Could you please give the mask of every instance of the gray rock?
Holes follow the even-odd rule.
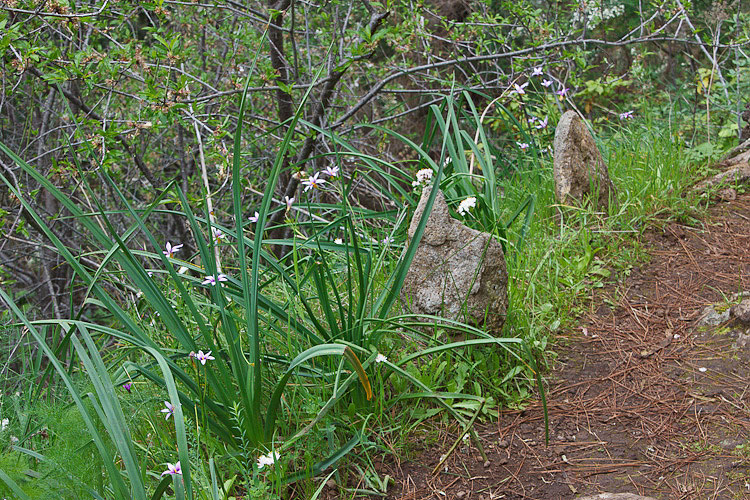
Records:
[[[741,322],[747,325],[750,325],[750,299],[743,299],[739,304],[735,305],[730,308],[730,316],[737,319]]]
[[[401,293],[402,301],[415,313],[441,316],[450,319],[463,321],[476,325],[486,324],[491,331],[499,332],[505,320],[508,302],[507,295],[508,278],[502,245],[492,235],[472,229],[451,217],[444,195],[438,192],[423,235],[406,277]],[[408,231],[409,241],[413,238],[432,188],[425,187]]]
[[[628,493],[600,493],[602,494],[591,495],[583,497],[579,497],[578,500],[656,500],[652,497],[648,497],[642,496],[636,494]]]
[[[607,209],[610,195],[614,195],[614,188],[609,177],[608,170],[591,134],[583,121],[576,112],[571,110],[564,113],[559,121],[555,132],[554,145],[554,157],[553,172],[555,184],[555,193],[557,200],[561,203],[570,203],[572,199],[579,202],[592,195],[592,187],[598,191],[598,198],[594,203],[597,209]]]
[[[697,322],[696,326],[700,327],[711,326],[715,326],[727,322],[730,318],[730,309],[726,308],[722,311],[717,311],[716,306],[712,305],[708,305],[703,310]]]
[[[733,349],[738,350],[750,349],[750,334],[744,334],[741,332],[737,332],[737,337],[736,341],[732,344]]]

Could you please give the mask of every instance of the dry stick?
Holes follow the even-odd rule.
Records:
[[[455,450],[466,434],[473,430],[473,425],[484,406],[486,399],[483,398],[479,407],[457,439],[448,451],[442,458],[433,470],[431,474],[434,475],[440,468]],[[488,459],[475,433],[473,431],[471,434],[484,461],[487,461]]]
[[[319,102],[313,113],[312,119],[309,121],[315,126],[320,126],[328,104],[338,83],[346,71],[348,64],[343,70],[332,70],[326,79],[326,84],[322,90]],[[318,137],[317,131],[313,130],[311,134],[305,141],[299,153],[296,158],[296,163],[298,164],[306,160],[312,152]],[[389,15],[389,11],[384,13],[373,14],[368,25],[370,33],[374,33],[382,22]],[[283,196],[292,197],[296,191],[301,179],[291,176],[284,190]],[[273,215],[270,222],[278,224],[284,214],[280,212]]]
[[[67,14],[52,12],[43,12],[39,10],[35,11],[11,8],[12,7],[2,7],[0,10],[4,10],[10,12],[45,17],[52,17],[64,19],[71,19],[87,17],[95,17],[99,15],[104,11],[110,0],[106,0],[99,10],[93,12],[74,14]],[[45,2],[43,2],[42,7]]]
[[[193,123],[195,133],[198,145],[202,178],[206,194],[206,202],[208,211],[209,223],[211,231],[209,237],[215,240],[213,245],[217,274],[222,272],[221,260],[218,242],[218,238],[214,238],[215,216],[213,208],[211,192],[207,172],[201,135],[198,125],[198,121],[194,114],[192,104],[189,104],[189,110]]]
[[[729,96],[726,82],[716,59],[708,52],[699,36],[684,7],[680,0],[676,0],[676,2],[684,16],[683,18],[691,29],[696,40],[701,50],[704,54],[711,62],[723,85],[725,96],[728,102],[729,100]],[[714,50],[718,48],[718,44],[714,44]]]

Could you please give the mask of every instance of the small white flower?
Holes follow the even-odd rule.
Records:
[[[212,360],[216,359],[212,356],[211,355],[211,351],[206,352],[208,353],[203,353],[203,351],[199,349],[198,353],[194,354],[195,359],[196,359],[201,362],[202,366],[206,364],[206,361]]]
[[[460,202],[457,210],[460,215],[464,216],[469,213],[470,210],[476,206],[476,198],[472,196],[467,198]]]
[[[375,359],[376,364],[377,363],[381,363],[387,361],[387,357],[384,355],[380,353],[378,353]]]
[[[553,83],[553,81],[546,79],[542,81],[541,85],[545,87],[550,87]]]
[[[381,243],[384,245],[390,245],[395,240],[389,236],[388,236],[384,238]]]
[[[286,211],[289,212],[287,211],[291,210],[293,204],[295,200],[295,197],[293,197],[285,196]]]
[[[707,368],[705,367],[700,367],[698,370],[701,372],[706,372],[707,370]]]
[[[15,444],[18,443],[19,439],[19,438],[15,436],[11,436],[10,439],[11,444]]]
[[[529,144],[527,143],[517,142],[517,145],[524,151],[529,148]]]
[[[343,239],[341,238],[336,238],[334,241],[334,243],[339,245],[343,244]]]
[[[165,256],[169,258],[173,258],[175,253],[179,251],[183,246],[183,244],[179,244],[172,246],[170,242],[167,242],[165,248],[167,249],[162,252]]]
[[[161,409],[160,411],[161,413],[165,413],[165,419],[167,420],[174,414],[175,406],[170,403],[171,402],[165,401],[164,400],[165,408]]]
[[[547,127],[548,121],[548,116],[544,116],[546,117],[544,119],[539,121],[539,122],[536,126],[537,129],[543,129]]]
[[[319,189],[326,181],[319,177],[319,171],[301,182],[305,186],[304,191],[305,192],[309,191],[310,189],[317,188]]]
[[[424,184],[428,184],[432,179],[433,175],[433,171],[429,167],[424,169],[420,169],[416,174],[416,185]]]
[[[267,465],[272,465],[281,457],[277,451],[270,451],[267,455],[263,455],[259,457],[257,463],[258,469],[261,469]]]
[[[301,180],[305,178],[307,175],[305,171],[303,170],[301,171],[295,172],[292,176],[293,178],[297,180]]]
[[[221,274],[221,273],[216,276],[205,276],[205,278],[202,282],[201,284],[205,285],[207,284],[213,286],[214,286],[219,282],[224,282],[228,281],[228,277],[224,274]]]
[[[513,92],[518,93],[519,95],[523,95],[526,93],[524,89],[528,86],[528,82],[525,83],[521,85],[519,85],[515,83],[513,85],[514,89]]]
[[[180,463],[178,460],[178,462],[173,465],[174,464],[168,463],[167,464],[167,470],[163,472],[162,472],[161,476],[168,475],[182,475],[182,472]]]
[[[0,423],[0,431],[5,431],[9,424],[9,420],[8,418],[4,418]]]
[[[542,66],[540,66],[533,68],[531,75],[532,76],[539,76],[543,74],[543,70]]]
[[[324,169],[324,173],[330,177],[337,177],[339,173],[339,167],[337,166],[329,166]]]

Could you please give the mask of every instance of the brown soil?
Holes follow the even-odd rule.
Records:
[[[720,302],[740,291],[750,290],[750,195],[742,195],[730,204],[715,206],[701,229],[674,224],[644,237],[652,261],[594,299],[578,330],[568,333],[558,349],[560,353],[549,379],[548,402],[550,425],[550,445],[545,447],[542,403],[534,402],[522,411],[502,411],[497,422],[479,428],[489,462],[483,463],[476,449],[460,445],[435,476],[431,472],[456,436],[446,436],[445,444],[428,449],[415,460],[381,467],[381,473],[397,478],[389,490],[389,499],[566,499],[599,492],[629,492],[666,499],[750,499],[750,348],[735,348],[731,324],[708,330],[693,327],[705,305]]]

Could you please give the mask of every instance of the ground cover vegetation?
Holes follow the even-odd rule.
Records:
[[[627,273],[642,258],[637,236],[665,219],[695,220],[701,207],[683,192],[725,149],[737,144],[748,87],[748,9],[739,2],[331,2],[25,1],[0,2],[3,85],[0,101],[0,279],[1,287],[0,495],[13,498],[317,498],[331,479],[344,497],[385,493],[389,483],[374,464],[394,454],[407,454],[413,439],[434,440],[441,425],[473,431],[471,423],[543,394],[544,367],[554,356],[554,333],[571,326],[592,289]],[[410,241],[405,230],[424,186],[439,185],[459,220],[498,237],[508,263],[510,305],[504,331],[408,314],[398,296],[427,218]],[[564,109],[578,109],[592,123],[618,193],[608,212],[556,205],[551,172],[554,126]]]

